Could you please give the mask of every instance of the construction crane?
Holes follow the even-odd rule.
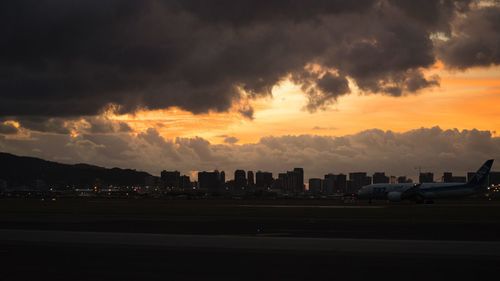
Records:
[[[426,168],[421,166],[417,166],[413,168],[417,170],[418,168],[419,176],[422,171],[422,168]]]

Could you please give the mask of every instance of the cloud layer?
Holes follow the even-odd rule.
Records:
[[[363,171],[371,172],[384,171],[392,175],[406,175],[414,177],[417,173],[416,166],[422,166],[424,170],[440,173],[445,170],[463,174],[468,171],[474,171],[487,159],[495,158],[500,162],[500,137],[494,137],[490,131],[470,130],[443,130],[438,127],[417,129],[401,133],[376,129],[368,130],[352,135],[336,137],[309,135],[270,137],[264,137],[259,142],[251,144],[213,144],[202,138],[186,138],[166,139],[160,136],[156,130],[152,128],[137,135],[124,132],[104,133],[88,133],[73,137],[59,134],[33,133],[30,138],[20,139],[8,138],[0,135],[0,150],[23,155],[29,155],[69,163],[86,162],[110,167],[114,166],[144,170],[157,175],[163,169],[176,169],[186,173],[198,170],[224,170],[230,174],[236,169],[255,170],[266,170],[276,173],[298,167],[305,167],[306,177],[322,177],[325,173]]]
[[[441,45],[439,51],[442,58],[448,66],[464,69],[475,66],[483,66],[498,65],[500,62],[500,7],[495,7],[491,8],[475,10],[468,13],[466,17],[458,18],[453,21],[454,35],[451,39]]]
[[[0,7],[0,24],[2,31],[0,42],[0,118],[20,120],[24,126],[43,127],[47,119],[97,115],[111,104],[117,105],[120,112],[130,112],[142,107],[153,109],[177,106],[195,113],[228,110],[232,104],[242,99],[270,95],[272,87],[287,77],[304,87],[309,102],[305,107],[313,111],[335,101],[338,96],[350,93],[349,79],[365,92],[400,96],[415,93],[422,89],[438,85],[437,77],[426,77],[422,71],[441,59],[449,66],[458,68],[499,63],[500,7],[493,5],[481,5],[480,1],[463,0],[395,1],[390,0],[270,1],[189,0],[175,1],[146,0],[142,1],[122,0],[76,1],[54,0],[48,1],[20,0],[1,2]],[[251,118],[252,108],[243,108],[241,113]],[[446,40],[431,40],[433,34],[441,34]]]

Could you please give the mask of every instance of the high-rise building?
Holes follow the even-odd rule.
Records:
[[[374,184],[381,183],[389,183],[390,180],[389,177],[386,176],[384,172],[377,172],[373,174],[373,182]]]
[[[328,194],[338,193],[342,193],[346,192],[347,186],[347,176],[344,174],[331,174],[331,173],[324,176],[323,185],[323,193]]]
[[[204,171],[202,172],[198,172],[198,184],[200,189],[205,189],[209,191],[221,191],[224,185],[224,175],[218,171],[217,170],[213,172],[208,172]]]
[[[351,189],[348,190],[347,193],[355,193],[363,186],[371,184],[372,178],[366,175],[366,172],[356,172],[354,173],[349,173],[349,179],[351,182]]]
[[[322,189],[322,193],[327,194],[332,194],[335,192],[336,184],[336,175],[332,174],[328,174],[324,176]]]
[[[342,174],[337,174],[335,180],[335,192],[340,193],[344,193],[346,192],[347,184],[346,186],[347,179],[347,175],[340,173]]]
[[[295,172],[297,174],[298,178],[298,186],[297,184],[296,188],[298,192],[303,192],[305,188],[304,187],[304,172],[303,168],[294,168],[293,172]]]
[[[246,172],[243,170],[236,170],[234,173],[234,184],[235,188],[243,188],[247,186]]]
[[[456,183],[466,183],[467,181],[467,180],[466,176],[454,176],[451,178],[451,182]]]
[[[190,180],[190,177],[186,175],[182,175],[180,178],[180,188],[185,189],[192,189],[192,184]]]
[[[286,189],[287,179],[287,174],[285,173],[279,173],[277,178],[274,183],[274,188],[279,189],[284,192],[288,190]]]
[[[278,173],[278,177],[274,183],[274,188],[280,189],[284,192],[289,193],[300,193],[305,191],[304,178],[304,173],[302,168],[296,168],[292,171],[288,171],[285,173]],[[257,178],[257,187],[259,181]]]
[[[321,193],[322,187],[322,180],[319,178],[310,178],[309,181],[309,192],[312,193],[316,194]]]
[[[271,172],[267,172],[260,171],[256,172],[256,187],[260,189],[267,189],[272,187],[273,183],[273,177]]]
[[[419,173],[419,183],[430,183],[434,182],[434,174],[430,172]]]
[[[253,171],[248,171],[247,174],[247,180],[248,186],[254,186],[255,184],[254,175]]]
[[[295,172],[291,171],[287,171],[286,174],[286,181],[285,188],[287,192],[292,193],[296,193],[299,181],[298,175]]]
[[[351,193],[351,190],[353,190],[353,182],[351,180],[347,180],[346,183],[346,189],[344,193],[345,194]]]
[[[219,174],[219,180],[222,186],[224,186],[226,181],[225,178],[225,172],[223,171],[222,170]],[[214,171],[218,172],[217,170]]]
[[[164,187],[171,188],[179,188],[180,184],[180,172],[178,171],[167,171],[165,170],[161,172],[161,181]]]
[[[397,183],[411,183],[412,181],[411,179],[406,177],[407,176],[399,176],[397,179]]]
[[[389,179],[389,183],[392,184],[396,184],[397,182],[397,177],[395,176],[390,176]]]
[[[446,183],[453,182],[453,177],[452,172],[444,172],[443,174],[442,181]]]

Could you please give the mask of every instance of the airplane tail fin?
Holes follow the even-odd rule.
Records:
[[[468,182],[468,184],[478,188],[483,187],[487,182],[489,173],[491,169],[492,165],[494,161],[495,160],[491,159],[485,162],[476,173]]]

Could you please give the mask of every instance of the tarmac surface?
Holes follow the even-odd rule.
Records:
[[[299,237],[259,237],[237,236],[191,235],[156,234],[146,233],[121,233],[50,231],[18,230],[2,230],[0,232],[0,241],[9,242],[21,242],[47,244],[86,244],[90,246],[98,245],[136,246],[204,249],[259,250],[267,250],[321,252],[360,253],[358,254],[375,253],[404,254],[410,255],[417,254],[425,254],[426,256],[453,255],[488,257],[500,258],[500,242],[466,241],[403,240],[359,239],[311,238]]]
[[[239,249],[184,247],[157,247],[159,246],[105,244],[8,242],[0,241],[1,280],[364,280],[368,279],[379,280],[494,280],[499,271],[500,258],[493,256],[469,255],[465,253],[459,254],[397,253],[379,252],[340,252],[299,250]]]
[[[373,278],[415,280],[460,279],[493,280],[500,270],[500,202],[446,202],[429,206],[408,204],[392,205],[383,204],[365,205],[340,204],[327,201],[317,202],[297,201],[275,202],[202,201],[188,202],[98,200],[88,201],[75,200],[50,202],[0,200],[0,280],[293,280],[356,280]]]

